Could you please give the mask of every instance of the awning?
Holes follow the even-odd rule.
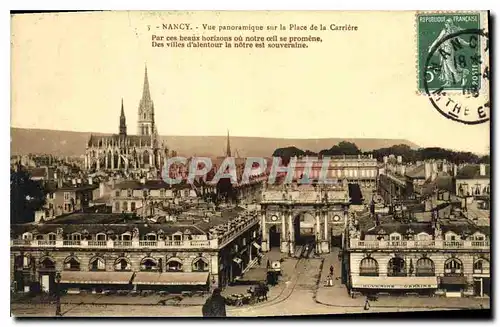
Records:
[[[101,272],[85,271],[87,272],[79,271],[61,271],[61,283],[66,284],[129,284],[131,279],[133,275],[133,272]]]
[[[156,272],[138,272],[135,276],[132,283],[140,285],[206,285],[208,282],[209,272],[166,272],[162,273]]]
[[[233,258],[233,261],[237,263],[238,264],[239,264],[243,261],[239,258]]]
[[[357,276],[352,276],[352,288],[377,289],[428,289],[437,288],[437,277],[433,276],[425,277],[379,277]]]
[[[463,285],[467,283],[467,280],[465,276],[445,276],[441,277],[441,284],[454,285]]]
[[[262,248],[261,247],[260,245],[255,242],[253,242],[253,246],[257,248],[258,249]]]

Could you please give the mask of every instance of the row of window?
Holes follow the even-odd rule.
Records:
[[[146,257],[141,260],[140,267],[140,271],[152,271],[163,270],[162,260]],[[202,257],[198,257],[193,260],[191,264],[192,271],[201,272],[208,271],[209,265],[208,260]],[[71,256],[64,260],[63,270],[77,271],[81,270],[81,264],[77,257]],[[89,260],[89,271],[106,271],[106,264],[104,259],[100,257],[95,257]],[[131,264],[130,260],[124,257],[114,260],[114,271],[131,271]],[[170,258],[165,265],[165,271],[183,271],[183,264],[181,260],[177,258]],[[21,268],[30,268],[32,264],[28,256],[18,256],[16,259],[16,267]],[[49,270],[55,269],[55,261],[49,257],[45,257],[40,262],[40,268]]]
[[[406,276],[415,274],[417,276],[435,276],[435,266],[433,261],[426,257],[418,259],[414,267],[412,260],[408,266],[407,263],[404,259],[397,257],[389,259],[387,270],[387,276]],[[360,265],[360,276],[379,276],[379,268],[378,263],[375,259],[368,257],[361,260]],[[458,259],[454,258],[449,258],[444,265],[444,274],[462,275],[464,274],[462,262]],[[488,260],[484,259],[477,259],[473,265],[473,274],[488,274],[490,265]]]
[[[56,241],[56,233],[42,234],[37,234],[34,238],[32,233],[24,233],[21,237],[25,240],[32,240],[33,238],[36,240],[41,240]],[[76,241],[80,241],[84,238],[81,233],[76,232],[65,236],[65,240]],[[142,236],[142,240],[149,241],[155,241],[159,240],[159,236],[155,233],[149,233]],[[183,235],[179,232],[178,234],[164,236],[166,240],[179,241],[183,241]],[[128,232],[117,236],[117,241],[132,241],[132,234]],[[107,241],[110,237],[104,233],[98,233],[93,240],[100,241]],[[192,239],[191,235],[187,235],[185,238]]]
[[[451,231],[449,231],[444,234],[446,242],[447,241],[457,241],[461,239],[461,236],[460,236],[455,233]],[[416,235],[415,236],[415,240],[432,240],[432,236],[424,232],[422,232]],[[486,236],[479,232],[477,232],[472,235],[470,239],[474,241],[482,241],[486,240]],[[404,240],[404,236],[398,233],[391,233],[389,236],[389,240],[392,241],[399,241]]]
[[[474,185],[469,187],[469,185],[465,183],[466,184],[460,184],[458,189],[458,193],[460,196],[471,195],[489,195],[490,193],[490,185],[485,186],[483,187],[479,184]]]

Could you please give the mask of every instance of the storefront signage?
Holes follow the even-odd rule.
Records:
[[[373,284],[371,285],[353,285],[353,288],[377,289],[422,289],[437,288],[437,285],[429,284],[421,284],[401,285],[377,285]]]

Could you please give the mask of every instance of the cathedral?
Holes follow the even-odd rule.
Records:
[[[85,167],[90,172],[105,171],[144,172],[155,172],[159,174],[162,166],[168,156],[168,150],[162,142],[160,145],[154,115],[154,104],[151,98],[148,79],[147,66],[145,71],[142,97],[139,104],[138,115],[137,135],[128,135],[123,103],[122,98],[119,126],[119,133],[108,136],[101,136],[91,135],[87,145],[85,156]]]

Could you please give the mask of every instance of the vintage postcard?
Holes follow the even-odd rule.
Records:
[[[490,142],[490,76],[489,13],[485,11],[263,11],[257,12],[112,11],[93,12],[11,14],[11,180],[10,261],[11,315],[17,317],[253,317],[395,313],[477,310],[476,315],[491,315],[490,197],[491,183]]]

